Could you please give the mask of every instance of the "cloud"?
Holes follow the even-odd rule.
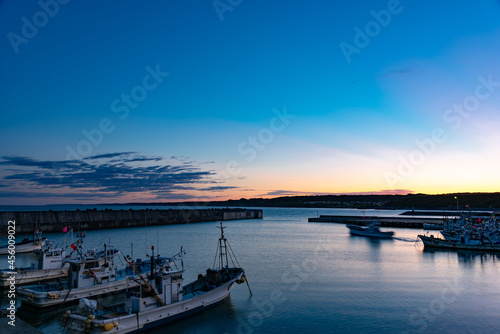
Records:
[[[46,197],[55,198],[67,198],[84,199],[95,200],[97,196],[96,197],[96,193],[60,193],[38,192],[8,192],[0,191],[0,198],[48,198]],[[111,194],[104,193],[99,195],[99,197],[112,198],[115,196]]]
[[[96,155],[85,158],[87,160],[91,160],[107,158],[113,158],[123,156],[128,156],[131,154],[137,153],[135,152],[118,152],[116,153],[112,153]]]
[[[3,176],[0,180],[0,186],[6,191],[0,192],[0,197],[39,197],[47,195],[51,197],[69,197],[82,198],[94,196],[96,199],[102,197],[118,197],[133,193],[139,193],[155,196],[152,198],[167,198],[186,199],[195,197],[185,192],[194,191],[219,191],[236,188],[218,184],[214,181],[215,171],[203,169],[194,162],[181,161],[177,159],[172,163],[168,163],[161,157],[154,157],[139,155],[134,152],[120,152],[97,155],[80,160],[56,161],[37,160],[25,157],[7,156],[1,157],[0,164]],[[54,192],[47,193],[49,189]]]

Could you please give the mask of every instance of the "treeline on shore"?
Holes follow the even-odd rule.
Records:
[[[267,199],[263,198],[256,198],[222,201],[200,202],[162,203],[166,205],[199,206],[219,206],[242,207],[300,207],[323,208],[361,208],[365,209],[369,208],[380,209],[443,209],[454,210],[458,208],[460,210],[469,209],[500,209],[500,192],[493,193],[460,193],[438,194],[377,195],[327,195],[305,196],[286,196]],[[159,203],[146,203],[144,204],[159,205]]]

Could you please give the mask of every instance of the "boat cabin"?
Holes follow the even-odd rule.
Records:
[[[68,265],[62,265],[66,257],[66,250],[62,248],[43,247],[42,249],[37,249],[33,250],[36,262],[36,263],[32,264],[32,269],[44,270],[51,269],[58,269]]]
[[[68,278],[68,286],[71,288],[82,288],[110,282],[116,281],[116,268],[113,268],[113,262],[112,264],[113,257],[120,252],[116,250],[109,250],[102,252],[88,251],[86,255],[82,258],[68,260],[69,265]]]
[[[182,301],[183,295],[182,285],[183,283],[182,270],[176,271],[159,271],[154,276],[147,279],[143,277],[148,281],[148,285],[153,288],[156,292],[151,292],[145,284],[141,284],[139,291],[129,292],[127,294],[127,298],[125,302],[125,310],[129,313],[138,313],[149,309],[153,309],[159,306],[168,305],[177,302]]]

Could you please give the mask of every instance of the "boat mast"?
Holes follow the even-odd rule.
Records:
[[[220,259],[220,269],[224,269],[224,257],[225,259],[225,267],[227,268],[229,267],[228,263],[227,244],[227,240],[224,236],[223,230],[226,227],[222,226],[222,222],[220,222],[220,227],[216,227],[221,230],[221,236],[219,239],[219,243],[220,255],[219,253]]]

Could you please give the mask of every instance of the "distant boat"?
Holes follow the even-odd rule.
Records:
[[[1,245],[0,248],[0,255],[10,254],[9,250],[13,251],[15,254],[20,253],[26,253],[31,252],[36,249],[40,249],[46,243],[46,238],[42,238],[41,232],[37,230],[34,234],[34,239],[25,238],[21,241],[13,244]]]
[[[351,235],[360,236],[370,237],[374,238],[391,239],[394,233],[395,232],[389,231],[380,231],[380,230],[378,226],[380,226],[375,222],[370,224],[370,225],[366,227],[357,225],[355,225],[349,224],[345,226],[350,229],[350,233]]]

